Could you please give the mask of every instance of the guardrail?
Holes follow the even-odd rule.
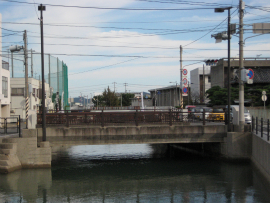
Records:
[[[270,124],[269,119],[262,119],[264,118],[259,119],[258,117],[254,118],[252,115],[252,132],[255,132],[256,135],[260,135],[262,137],[260,138],[265,138],[266,136],[266,140],[269,141],[270,139]]]
[[[204,126],[206,122],[212,122],[216,121],[220,122],[224,122],[224,116],[214,115],[210,116],[204,112],[202,113],[192,113],[176,111],[166,111],[140,110],[118,111],[105,111],[89,111],[83,112],[65,111],[57,113],[46,113],[46,124],[51,125],[64,125],[67,127],[74,125],[99,125],[103,127],[107,125],[114,124],[112,125],[129,124],[135,125],[137,126],[145,124],[166,124],[171,126],[174,124],[186,122],[201,122]],[[42,123],[42,114],[37,114],[37,120],[38,128]]]
[[[19,137],[21,133],[20,134],[21,127],[20,116],[18,115],[19,116],[9,117],[0,117],[0,135],[7,134],[14,134],[19,133]]]

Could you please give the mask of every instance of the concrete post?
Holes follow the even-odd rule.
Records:
[[[244,43],[243,38],[243,23],[244,9],[244,5],[242,1],[243,0],[240,0],[239,3],[239,74],[240,72],[239,81],[239,130],[240,132],[244,132],[244,126],[245,122],[244,117],[244,84],[242,80],[241,79],[241,70],[244,69],[243,58],[243,47]]]

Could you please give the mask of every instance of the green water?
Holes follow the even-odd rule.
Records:
[[[137,145],[103,145],[99,146],[79,146],[63,149],[59,147],[57,156],[53,156],[52,169],[26,169],[14,172],[7,175],[0,175],[0,203],[13,202],[133,202],[232,202],[270,202],[270,194],[260,174],[254,169],[250,163],[229,163],[182,153],[174,157],[167,156],[165,146]]]

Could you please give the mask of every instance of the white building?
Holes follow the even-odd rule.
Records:
[[[2,61],[2,63],[0,63],[0,76],[2,80],[2,83],[0,83],[0,100],[1,106],[0,117],[10,117],[10,77],[9,64],[6,62]],[[2,60],[2,58],[0,55],[0,60]]]
[[[11,107],[10,107],[12,116],[13,115],[20,115],[22,119],[25,119],[25,78],[11,78],[10,87],[11,85]],[[42,86],[42,82],[36,79],[32,78],[28,78],[29,88],[29,110],[32,110],[36,112],[36,113],[39,112],[39,107],[41,104],[41,99],[42,97],[41,92]],[[53,104],[51,98],[51,94],[52,92],[49,86],[49,84],[45,83],[45,88],[46,100],[45,105],[48,111],[53,109]]]
[[[210,70],[211,70],[209,66],[205,66],[207,67],[200,67],[196,69],[190,71],[190,84],[189,82],[190,88],[190,96],[192,100],[196,99],[197,102],[202,103],[206,103],[208,102],[205,95],[205,91],[206,91],[211,88],[211,79]]]
[[[0,77],[2,81],[1,83],[0,81],[0,105],[1,103],[0,117],[10,117],[10,75],[8,63],[2,61],[2,55],[0,55]],[[2,37],[0,37],[0,51],[2,54]],[[2,16],[0,13],[0,26],[2,23]],[[0,36],[2,36],[2,31],[0,28]]]

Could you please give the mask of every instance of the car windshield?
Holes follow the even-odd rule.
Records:
[[[213,110],[210,108],[204,108],[205,110],[205,112],[211,112]]]
[[[213,109],[213,113],[223,113],[223,109]]]
[[[194,112],[194,107],[188,107],[188,111]]]
[[[244,108],[244,113],[249,113],[248,109],[245,107]],[[231,110],[232,112],[232,107]],[[227,107],[226,106],[226,108],[227,108]],[[238,110],[239,112],[239,109]]]

